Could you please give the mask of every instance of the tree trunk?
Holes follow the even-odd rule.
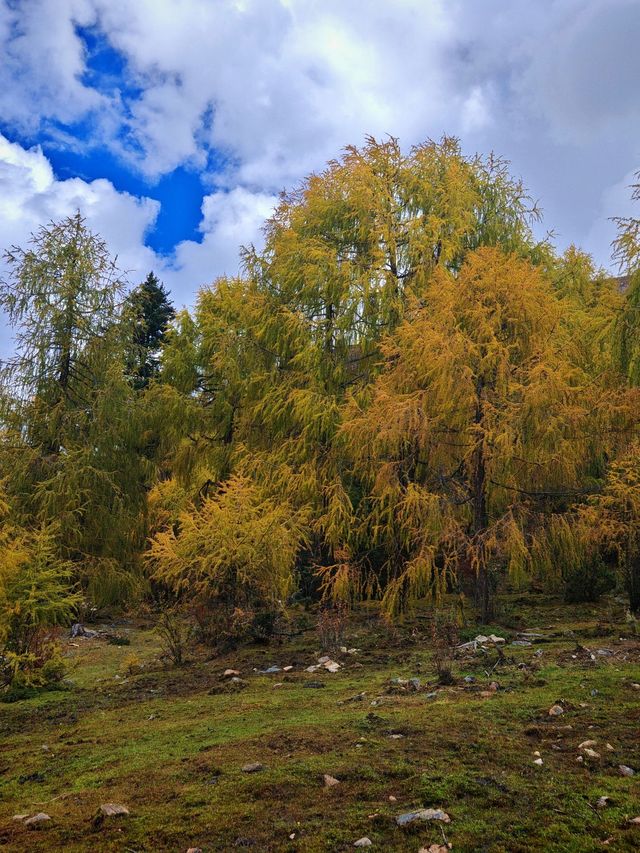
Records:
[[[631,613],[635,616],[640,616],[640,556],[628,558],[627,583],[627,590],[629,598],[629,608]]]
[[[474,421],[476,428],[476,444],[473,456],[472,493],[473,519],[473,536],[479,539],[486,530],[488,523],[488,514],[486,500],[486,479],[483,424],[484,409],[483,404],[484,381],[479,377],[476,383],[476,405]],[[480,609],[481,621],[486,624],[493,616],[493,593],[489,567],[482,556],[479,566],[476,581],[476,600]],[[478,542],[478,547],[483,548],[483,544]]]

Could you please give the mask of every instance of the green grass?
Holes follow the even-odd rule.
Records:
[[[640,829],[627,821],[640,813],[640,775],[624,779],[617,769],[621,762],[640,770],[640,694],[630,684],[640,681],[640,639],[626,636],[619,611],[610,605],[568,608],[554,601],[522,596],[505,601],[502,621],[486,629],[511,637],[519,627],[540,628],[551,640],[529,648],[505,647],[506,661],[487,676],[497,654],[469,656],[455,661],[456,684],[427,699],[435,681],[427,622],[418,619],[389,637],[368,612],[353,620],[346,642],[363,650],[356,656],[336,655],[346,665],[338,674],[303,672],[322,650],[313,630],[290,645],[246,648],[224,658],[206,661],[206,650],[198,650],[191,665],[178,670],[161,666],[154,632],[130,626],[130,646],[112,646],[98,639],[65,646],[74,687],[0,707],[0,845],[8,850],[177,851],[199,846],[206,851],[349,851],[356,839],[367,834],[379,851],[416,851],[447,838],[455,851],[510,853],[541,851],[632,851],[640,846]],[[451,823],[401,831],[394,823],[397,814],[422,806],[442,807],[451,815]],[[126,803],[131,815],[93,828],[91,821],[101,802]],[[389,678],[417,676],[432,685],[419,693],[388,694]],[[218,692],[226,666],[240,669],[248,685],[240,693]],[[15,813],[46,811],[53,820],[38,832],[10,819]],[[596,739],[601,759],[576,762],[579,742]],[[293,673],[264,676],[254,672],[272,663],[295,664]],[[611,648],[616,655],[589,660],[575,645]],[[141,673],[127,678],[123,662],[133,654],[145,665]],[[265,769],[257,774],[241,773],[243,764],[259,760]],[[567,710],[560,718],[550,718],[547,709],[560,700]],[[342,782],[334,789],[323,788],[322,774],[334,775]],[[501,688],[486,698],[480,695],[495,678]],[[308,680],[323,680],[325,689],[304,689]],[[594,808],[600,795],[612,798],[606,809]],[[542,754],[543,767],[532,764],[535,750]],[[344,702],[364,690],[365,701]],[[464,633],[473,637],[481,629],[471,625]],[[475,684],[464,684],[463,675],[475,675]]]

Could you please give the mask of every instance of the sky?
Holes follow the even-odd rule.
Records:
[[[0,248],[25,244],[34,230],[80,209],[91,228],[103,235],[133,285],[153,269],[171,290],[176,305],[191,304],[198,288],[239,269],[239,245],[261,242],[261,227],[282,189],[291,188],[350,144],[361,144],[367,134],[398,137],[403,147],[445,134],[458,136],[467,154],[495,152],[507,158],[544,210],[543,230],[552,230],[560,250],[573,242],[591,253],[599,264],[610,266],[611,216],[633,214],[628,186],[640,164],[640,0],[268,0],[0,0]],[[8,330],[0,325],[0,352],[8,346]]]

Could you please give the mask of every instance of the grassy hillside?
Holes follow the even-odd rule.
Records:
[[[632,634],[617,603],[576,607],[529,597],[503,601],[501,624],[465,627],[460,641],[493,632],[506,638],[502,659],[495,647],[457,651],[453,669],[455,684],[441,687],[436,683],[428,617],[408,622],[390,636],[372,614],[362,611],[348,628],[343,642],[357,653],[330,653],[342,665],[338,672],[306,671],[324,651],[313,626],[285,644],[245,648],[221,658],[207,659],[206,649],[192,650],[190,664],[176,670],[159,661],[159,643],[151,623],[124,621],[114,626],[130,645],[111,645],[103,638],[63,640],[73,686],[0,706],[0,846],[14,851],[179,851],[198,846],[204,851],[345,851],[367,836],[377,851],[413,851],[449,843],[457,852],[528,853],[535,851],[633,851],[640,845],[640,827],[629,822],[640,813],[640,669],[640,638]],[[396,825],[396,816],[421,807],[442,808],[451,822],[431,821],[403,829]],[[102,803],[124,804],[131,814],[93,821]],[[12,816],[45,812],[51,818],[34,831]],[[525,629],[543,635],[528,645],[511,644]],[[229,667],[240,671],[241,684],[222,674]],[[274,665],[294,669],[270,674],[258,672]],[[419,678],[419,689],[392,680]],[[248,774],[242,767],[258,761],[263,769]],[[623,776],[618,765],[636,768],[635,777]],[[334,776],[340,783],[326,788],[322,775]],[[554,704],[563,709],[557,717],[548,713]]]

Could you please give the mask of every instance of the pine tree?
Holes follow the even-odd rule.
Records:
[[[135,388],[139,390],[148,387],[150,381],[158,377],[160,368],[159,353],[169,325],[176,314],[169,298],[169,293],[159,281],[153,272],[150,272],[144,281],[130,293],[127,299],[127,306],[132,326],[131,352],[128,359],[128,372]]]

